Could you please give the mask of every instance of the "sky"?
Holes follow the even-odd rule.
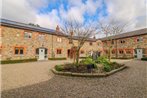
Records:
[[[146,8],[147,4],[147,0],[1,0],[2,8],[1,16],[2,18],[25,23],[31,23],[38,24],[42,27],[53,29],[55,29],[57,25],[62,26],[62,22],[65,20],[75,19],[80,22],[83,23],[90,22],[88,21],[93,21],[97,22],[101,20],[103,20],[107,21],[112,19],[116,19],[120,21],[121,22],[126,22],[131,24],[127,27],[128,31],[130,31],[146,27],[146,21],[147,12]]]

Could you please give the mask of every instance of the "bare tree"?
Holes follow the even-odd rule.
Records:
[[[110,21],[106,23],[103,21],[99,22],[99,25],[98,25],[100,29],[100,31],[106,35],[106,37],[105,37],[107,42],[108,56],[109,61],[111,61],[111,54],[114,41],[113,38],[114,40],[113,36],[117,35],[123,32],[124,32],[125,28],[127,24],[125,23],[120,22],[115,20],[110,20]]]
[[[69,37],[69,40],[72,45],[71,48],[72,48],[74,47],[76,52],[75,57],[76,55],[75,59],[76,57],[76,64],[80,63],[79,62],[79,52],[81,48],[87,40],[91,37],[96,35],[96,31],[98,30],[97,26],[92,24],[93,23],[86,23],[88,24],[81,23],[75,20],[70,20],[72,21],[65,21],[63,25],[63,27],[61,27],[62,31]],[[75,40],[79,43],[78,44],[74,43],[74,39]]]

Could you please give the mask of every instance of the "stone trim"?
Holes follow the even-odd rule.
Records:
[[[70,76],[83,77],[106,77],[113,74],[126,68],[128,68],[128,67],[124,65],[124,66],[121,67],[117,69],[113,70],[109,72],[101,73],[76,73],[68,72],[64,72],[56,71],[54,68],[50,70],[55,74],[58,75]]]

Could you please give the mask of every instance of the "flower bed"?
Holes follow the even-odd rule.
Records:
[[[81,76],[92,76],[90,75],[95,76],[107,76],[112,73],[114,73],[127,67],[123,65],[125,64],[121,64],[114,62],[110,62],[104,57],[100,57],[96,60],[94,60],[90,58],[87,58],[83,60],[81,60],[79,64],[70,63],[61,65],[56,65],[54,69],[52,69],[53,73],[63,75]]]

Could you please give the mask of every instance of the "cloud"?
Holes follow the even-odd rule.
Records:
[[[55,29],[58,24],[59,26],[60,20],[60,18],[59,18],[57,10],[53,9],[55,10],[53,10],[50,12],[45,14],[41,14],[37,15],[36,24],[38,24],[42,26],[43,27]]]
[[[75,19],[80,22],[84,22],[85,20],[84,14],[86,13],[87,14],[90,16],[95,14],[97,9],[101,7],[101,5],[100,5],[102,1],[103,0],[87,0],[84,4],[84,2],[81,1],[83,0],[78,0],[80,1],[76,2],[73,0],[69,0],[69,4],[68,2],[69,5],[68,10],[65,10],[63,4],[60,8],[60,15],[62,19],[66,19],[68,20],[73,18],[74,19]]]
[[[67,0],[67,5],[64,4],[64,2],[60,2],[57,0],[2,0],[2,18],[4,18],[20,22],[29,23],[36,23],[43,27],[52,28],[50,29],[55,29],[55,28],[57,24],[62,25],[62,20],[67,20],[72,18],[76,19],[80,22],[83,22],[88,19],[92,19],[91,18],[87,18],[84,16],[85,14],[89,17],[95,15],[96,13],[100,16],[96,16],[94,17],[98,17],[98,19],[103,19],[108,20],[112,18],[119,20],[122,22],[131,22],[128,30],[132,30],[142,28],[146,26],[146,15],[147,11],[146,8],[147,4],[146,0],[89,0],[85,0],[83,3],[83,0]],[[105,17],[103,14],[104,10],[102,6],[104,5],[103,2],[104,1],[105,5],[107,9],[106,10],[107,15]],[[50,6],[54,3],[58,5],[50,10]],[[39,13],[40,9],[45,9],[43,8],[47,8],[44,13]],[[98,8],[101,11],[97,12]],[[67,6],[67,9],[65,9],[65,6]]]
[[[27,1],[28,0],[3,0],[2,3],[2,18],[4,18],[20,22],[24,22],[27,23],[36,21],[36,12],[30,5]]]
[[[130,28],[127,28],[130,30],[142,28],[146,27],[146,7],[145,0],[105,0],[105,2],[107,6],[108,15],[107,19],[113,19],[111,18],[119,20],[122,22],[129,22],[130,24]]]

